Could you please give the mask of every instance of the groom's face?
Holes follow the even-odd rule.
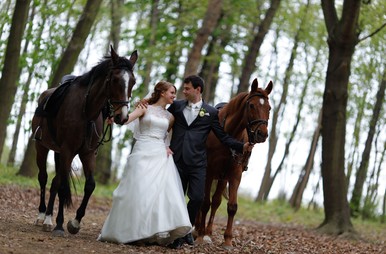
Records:
[[[183,86],[183,93],[186,99],[190,102],[195,103],[199,101],[200,99],[201,92],[200,91],[201,88],[200,87],[194,88],[190,81],[189,83],[184,83]]]

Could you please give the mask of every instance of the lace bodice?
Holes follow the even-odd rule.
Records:
[[[148,105],[147,112],[143,117],[139,119],[138,133],[135,134],[137,140],[144,139],[149,139],[147,138],[154,139],[152,138],[163,140],[165,139],[167,134],[167,130],[169,126],[171,115],[167,110],[162,107],[158,106]]]

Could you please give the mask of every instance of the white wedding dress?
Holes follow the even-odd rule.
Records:
[[[138,241],[146,243],[154,243],[162,245],[166,245],[190,232],[192,227],[190,222],[180,179],[177,169],[174,163],[172,155],[167,156],[165,142],[171,114],[162,107],[149,105],[146,114],[137,123],[134,133],[136,141],[131,154],[129,155],[126,168],[118,187],[114,190],[112,207],[97,240],[120,243],[128,243]]]

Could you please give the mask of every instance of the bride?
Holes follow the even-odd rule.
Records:
[[[192,228],[189,218],[181,183],[179,175],[173,160],[172,153],[168,146],[168,133],[174,121],[174,117],[165,109],[166,105],[172,103],[176,96],[176,89],[174,85],[168,82],[160,81],[156,85],[150,99],[147,99],[149,105],[145,107],[140,105],[130,114],[127,124],[134,121],[134,135],[136,142],[128,159],[126,168],[118,187],[114,190],[112,207],[97,240],[120,243],[143,243],[167,245],[190,232]]]

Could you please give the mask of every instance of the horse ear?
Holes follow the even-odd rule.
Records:
[[[112,45],[110,45],[111,53],[111,57],[114,64],[117,64],[119,59],[119,57],[115,50],[114,49]]]
[[[134,52],[133,51],[129,59],[133,66],[134,66],[138,58],[138,54],[136,49]]]
[[[273,86],[273,84],[271,80],[265,89],[265,90],[269,96],[270,92],[271,93]]]
[[[257,78],[255,78],[252,83],[251,87],[251,91],[256,91],[258,87],[258,83]]]

